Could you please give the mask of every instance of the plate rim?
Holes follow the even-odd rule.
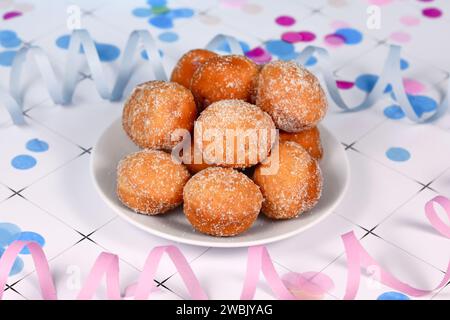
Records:
[[[111,122],[102,132],[97,139],[92,149],[90,158],[89,169],[91,177],[95,190],[102,200],[120,217],[138,228],[155,236],[179,243],[203,247],[230,248],[238,248],[262,245],[276,242],[290,238],[298,234],[315,226],[333,213],[336,208],[342,201],[348,190],[351,174],[349,160],[347,154],[344,149],[345,167],[346,177],[344,186],[340,192],[338,197],[326,212],[308,224],[291,231],[265,238],[256,240],[245,240],[238,242],[210,242],[203,240],[188,239],[165,233],[154,228],[150,228],[133,219],[118,209],[116,204],[112,202],[100,187],[97,182],[96,175],[94,171],[95,153],[99,142],[104,136],[106,132],[120,120],[120,116],[119,118]],[[320,125],[321,128],[326,130],[329,135],[338,143],[341,144],[326,126]]]

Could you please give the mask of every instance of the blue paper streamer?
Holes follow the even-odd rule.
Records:
[[[22,106],[22,89],[21,82],[22,70],[30,58],[34,58],[40,74],[52,100],[56,104],[65,105],[71,103],[78,80],[79,69],[74,61],[79,58],[81,47],[93,80],[99,95],[104,99],[115,101],[121,100],[126,86],[132,76],[135,55],[139,42],[143,45],[144,51],[149,58],[154,79],[167,81],[167,77],[158,48],[155,41],[149,32],[145,30],[136,30],[131,33],[126,44],[119,70],[112,91],[109,87],[94,41],[87,30],[74,30],[71,36],[66,63],[62,80],[57,77],[47,55],[41,48],[33,46],[20,49],[15,56],[11,69],[10,75],[9,92],[0,88],[0,100],[10,115],[14,124],[20,125],[25,123]],[[304,65],[313,57],[318,59],[318,70],[322,74],[326,87],[331,98],[338,107],[346,112],[354,112],[367,109],[374,105],[384,94],[385,88],[390,84],[393,93],[401,109],[410,120],[419,123],[430,122],[442,116],[448,108],[450,89],[450,80],[448,84],[447,94],[435,111],[427,116],[418,116],[410,102],[404,88],[401,73],[400,47],[391,45],[383,70],[374,87],[360,104],[353,106],[346,104],[341,95],[331,71],[329,53],[323,48],[307,46],[295,60],[299,64]],[[243,55],[243,50],[238,40],[230,36],[219,34],[206,45],[206,49],[216,51],[225,41],[230,48],[232,54]]]

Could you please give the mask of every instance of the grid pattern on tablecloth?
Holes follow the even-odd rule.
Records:
[[[336,77],[354,86],[342,92],[347,100],[356,102],[364,96],[368,78],[380,72],[390,42],[404,44],[405,78],[422,80],[408,83],[411,90],[426,97],[425,113],[430,101],[437,101],[448,76],[449,65],[444,63],[448,44],[439,38],[450,30],[450,8],[444,0],[432,3],[444,13],[441,18],[427,18],[421,12],[428,4],[418,1],[395,1],[381,8],[383,25],[379,32],[365,28],[366,10],[370,1],[309,1],[233,1],[206,1],[168,0],[168,7],[173,13],[149,23],[158,13],[157,1],[59,1],[57,6],[49,1],[28,1],[34,8],[6,21],[3,28],[16,31],[23,45],[37,44],[43,47],[57,63],[63,64],[65,55],[67,7],[75,2],[82,9],[81,26],[87,28],[102,47],[106,72],[115,71],[119,58],[118,47],[122,49],[130,30],[147,28],[158,40],[168,72],[182,53],[191,48],[202,47],[217,33],[226,33],[236,37],[250,48],[271,47],[273,57],[285,49],[278,39],[287,31],[311,31],[316,37],[312,44],[324,46],[324,37],[344,28],[351,39],[360,32],[363,38],[351,44],[329,47]],[[449,115],[432,124],[415,125],[406,120],[388,95],[373,108],[363,112],[341,114],[332,104],[324,123],[340,140],[348,155],[351,167],[350,187],[343,202],[328,219],[300,235],[267,246],[279,273],[313,271],[322,272],[334,279],[335,287],[323,298],[338,299],[343,296],[346,278],[345,255],[340,235],[353,230],[366,249],[401,279],[416,286],[430,289],[441,280],[449,258],[448,242],[429,227],[423,212],[424,203],[439,193],[450,197],[450,148]],[[89,73],[84,72],[75,93],[73,105],[64,107],[54,105],[40,81],[30,81],[24,101],[27,126],[15,127],[4,110],[0,108],[0,222],[40,237],[52,268],[60,297],[69,299],[74,297],[99,252],[108,251],[120,255],[122,284],[135,282],[151,247],[172,242],[149,235],[118,218],[95,193],[89,171],[90,150],[102,130],[121,114],[121,103],[111,103],[99,98]],[[176,244],[183,251],[210,298],[235,299],[239,297],[245,270],[246,250],[207,248]],[[6,299],[40,299],[35,273],[29,255],[21,254],[5,292]],[[163,299],[189,298],[180,278],[168,260],[164,259],[155,279],[161,289],[152,297]],[[365,275],[357,298],[375,300],[380,294],[392,290],[373,281],[373,276]],[[8,57],[3,52],[15,44],[10,38],[0,53],[0,85],[7,87],[9,74]],[[261,281],[255,298],[274,298],[269,288]],[[297,22],[288,26],[277,25],[274,20],[283,14],[293,17]],[[450,299],[450,290],[448,286],[424,298]],[[149,74],[142,59],[142,67],[131,83],[145,80]],[[424,55],[421,40],[434,49],[432,56]],[[36,71],[31,64],[25,72],[32,80]],[[294,50],[298,52],[307,44],[295,43]],[[434,30],[440,30],[441,35],[430,36]],[[105,293],[100,291],[96,298],[104,298]]]

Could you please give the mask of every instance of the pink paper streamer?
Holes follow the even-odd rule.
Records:
[[[450,238],[450,225],[446,224],[437,214],[434,208],[433,203],[437,203],[443,207],[450,221],[450,200],[442,196],[437,196],[430,201],[426,203],[425,208],[425,212],[426,216],[433,227],[440,233],[445,237]]]
[[[443,279],[434,290],[424,290],[415,288],[399,280],[394,276],[382,268],[380,264],[367,253],[353,232],[342,235],[347,260],[348,270],[347,285],[344,300],[354,299],[358,291],[361,277],[361,268],[375,267],[379,269],[381,283],[405,294],[418,297],[428,294],[446,285],[450,278],[450,261]],[[128,287],[126,291],[125,297],[132,296],[136,299],[147,299],[151,293],[157,290],[154,279],[162,257],[165,252],[174,264],[188,291],[193,299],[208,299],[199,282],[185,257],[177,247],[171,245],[155,247],[148,256],[138,282]],[[276,271],[267,249],[263,246],[249,247],[246,275],[240,299],[246,300],[253,299],[255,294],[261,272],[275,296],[279,299],[293,300],[297,298],[289,290]],[[15,260],[23,248],[27,246],[33,259],[43,299],[48,300],[56,300],[57,296],[47,259],[43,250],[38,243],[29,241],[15,241],[6,250],[0,260],[0,299],[2,298],[7,279]],[[101,253],[95,262],[83,287],[78,294],[77,299],[92,299],[103,278],[106,277],[106,290],[108,299],[123,299],[120,292],[119,267],[119,256],[109,253]],[[443,207],[446,213],[450,218],[450,200],[442,196],[436,196],[425,205],[425,213],[432,226],[445,237],[450,238],[450,226],[444,223],[436,213],[433,204],[437,203]]]

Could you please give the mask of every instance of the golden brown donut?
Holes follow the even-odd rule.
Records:
[[[215,236],[233,236],[241,233],[249,229],[256,219],[260,211],[263,198],[259,188],[244,174],[229,168],[213,167],[201,171],[192,177],[185,186],[183,194],[184,202],[184,212],[187,218],[194,228],[200,232]]]
[[[304,212],[313,208],[317,203],[321,195],[322,187],[322,175],[317,161],[310,156],[307,151],[298,144],[291,141],[280,142],[279,147],[273,149],[267,163],[261,164],[256,167],[253,177],[254,182],[259,186],[265,199],[262,206],[262,212],[270,218],[277,219],[288,219],[296,217]],[[279,157],[279,167],[277,172],[273,172],[264,175],[262,170],[273,164],[269,163],[276,160],[276,156],[277,148]]]
[[[231,99],[238,99],[250,102],[252,101],[252,95],[254,95],[256,82],[259,71],[258,66],[252,61],[244,56],[232,55],[226,56],[217,56],[209,59],[195,71],[191,83],[191,90],[200,109],[201,110],[212,103],[220,100]]]
[[[275,61],[267,64],[263,67],[259,75],[256,89],[257,93],[256,98],[256,104],[263,110],[269,113],[272,117],[277,127],[282,130],[289,132],[297,132],[315,126],[324,117],[327,110],[327,102],[325,94],[317,78],[308,70],[292,61]]]
[[[163,151],[147,149],[129,155],[119,162],[117,173],[117,194],[120,200],[124,205],[137,212],[149,215],[154,215],[166,212],[176,207],[182,203],[183,197],[183,188],[190,177],[188,170],[181,164],[174,163],[170,155]]]
[[[155,81],[150,81],[139,85],[135,88],[125,103],[122,120],[123,128],[132,141],[141,148],[164,149],[172,149],[180,140],[171,141],[171,134],[177,129],[183,129],[191,131],[197,114],[196,107],[193,96],[189,90],[178,84],[173,82]]]
[[[322,158],[323,154],[323,150],[320,138],[320,133],[317,127],[312,127],[314,128],[304,130],[297,133],[292,133],[280,131],[280,141],[292,141],[297,143],[303,147],[312,157],[318,160]]]
[[[184,163],[188,170],[193,174],[194,174],[203,170],[207,168],[215,166],[214,164],[209,164],[205,162],[202,156],[202,150],[199,149],[193,141],[191,145],[190,159]],[[195,161],[195,152],[198,152],[198,158],[202,161]]]
[[[192,77],[195,71],[207,60],[213,57],[218,55],[211,51],[203,49],[194,49],[184,54],[177,63],[172,72],[171,81],[178,83],[189,90]]]
[[[203,150],[203,157],[207,163],[212,163],[220,166],[236,168],[245,168],[256,164],[266,159],[275,140],[275,126],[270,116],[266,113],[256,106],[241,100],[222,100],[212,104],[202,112],[196,122],[194,132],[197,147]],[[222,141],[222,150],[215,147]],[[216,138],[220,140],[216,144]],[[199,142],[203,143],[199,147]]]

